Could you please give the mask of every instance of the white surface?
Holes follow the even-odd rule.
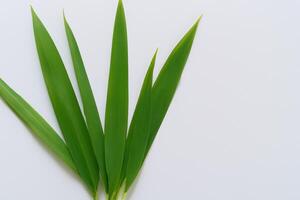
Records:
[[[138,183],[130,196],[132,200],[175,200],[192,199],[215,200],[300,200],[300,94],[300,24],[300,2],[296,0],[279,1],[275,0],[153,0],[149,1],[133,0],[124,0],[128,26],[130,63],[130,114],[135,104],[145,71],[155,49],[159,47],[158,66],[160,67],[171,49],[200,14],[204,14],[194,45],[193,49],[176,96],[155,142]],[[34,7],[53,37],[64,59],[73,82],[74,78],[64,32],[61,10],[64,9],[77,38],[80,46],[103,119],[110,54],[111,36],[117,0],[51,0],[46,1],[34,0],[1,0],[0,13],[0,76],[34,106],[57,129],[58,127],[44,85],[34,44],[29,4]],[[8,108],[0,101],[0,200],[36,199],[51,200],[85,200],[90,198],[79,182],[50,156]]]

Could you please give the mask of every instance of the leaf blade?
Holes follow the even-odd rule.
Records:
[[[192,46],[201,17],[200,17],[192,27],[185,35],[173,50],[160,72],[153,86],[152,91],[151,121],[150,130],[150,135],[144,160],[145,159],[149,151],[158,131],[165,116],[167,112],[174,95],[185,65],[192,47]]]
[[[149,131],[151,115],[151,96],[153,73],[153,69],[154,69],[157,52],[156,51],[151,61],[151,63],[148,69],[145,77],[143,83],[133,116],[132,121],[131,121],[126,142],[126,148],[124,162],[125,169],[126,173],[126,177],[125,192],[127,192],[129,188],[132,184],[136,177],[143,163],[144,157],[146,150],[149,137]]]
[[[65,139],[67,145],[71,153],[80,176],[92,193],[95,193],[97,189],[99,176],[97,162],[91,147],[91,143],[88,136],[88,132],[78,103],[74,91],[59,53],[50,35],[32,8],[32,15],[34,32],[37,50],[39,57],[42,71],[49,95],[56,117]]]
[[[46,147],[60,159],[77,174],[77,171],[72,158],[66,145],[62,139],[58,135],[55,131],[45,120],[41,115],[37,112],[20,96],[13,90],[0,78],[0,96],[3,100],[9,107],[27,127],[31,130],[35,137],[41,141]]]
[[[106,166],[108,175],[110,196],[116,190],[120,177],[122,168],[125,146],[127,128],[128,118],[128,55],[127,32],[124,8],[121,0],[119,1],[115,20],[111,56],[111,60],[110,71],[107,95],[105,119],[105,152]]]
[[[102,126],[100,118],[93,93],[90,84],[84,65],[80,51],[76,40],[71,28],[64,15],[65,30],[67,37],[73,63],[74,70],[76,75],[77,82],[79,87],[81,99],[82,99],[83,107],[84,112],[88,129],[94,152],[96,156],[101,176],[106,192],[108,192],[108,187],[106,169],[105,165],[104,142],[104,135]]]

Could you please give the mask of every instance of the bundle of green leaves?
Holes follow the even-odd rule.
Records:
[[[60,55],[51,37],[33,9],[32,14],[34,32],[37,50],[43,75],[48,92],[63,138],[59,136],[55,130],[20,96],[0,78],[0,96],[6,103],[27,126],[32,132],[50,151],[67,165],[82,181],[94,199],[98,198],[98,188],[101,181],[108,200],[114,200],[120,197],[125,198],[127,192],[137,176],[142,166],[169,107],[189,55],[200,19],[196,22],[174,49],[163,66],[157,78],[153,84],[153,72],[157,51],[155,53],[145,76],[136,107],[130,124],[128,124],[128,52],[127,35],[125,15],[122,1],[119,1],[115,21],[113,36],[105,118],[105,123],[103,128],[89,81],[77,43],[70,27],[65,17],[65,28],[82,104],[82,110],[76,97],[70,80]]]

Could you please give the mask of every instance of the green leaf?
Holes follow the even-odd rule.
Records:
[[[102,126],[98,111],[94,97],[84,65],[79,48],[73,33],[64,15],[64,22],[70,50],[72,58],[74,68],[78,84],[83,105],[83,108],[89,133],[90,138],[94,152],[96,156],[103,184],[105,188],[106,192],[108,192],[108,187],[106,169],[105,164],[104,141],[104,135]]]
[[[119,182],[121,173],[124,154],[126,137],[128,118],[128,54],[127,33],[125,15],[122,1],[119,1],[115,21],[113,36],[110,71],[109,77],[105,118],[105,155],[109,184],[109,190],[110,196],[116,190]]]
[[[67,147],[62,139],[58,135],[52,127],[43,119],[41,115],[34,110],[26,101],[15,92],[0,78],[0,96],[4,101],[19,118],[32,132],[35,137],[41,141],[44,145],[77,174],[76,168],[74,164],[71,156]]]
[[[157,52],[156,52],[152,59],[151,63],[148,70],[144,80],[143,84],[136,107],[133,116],[128,133],[126,144],[126,149],[125,153],[124,164],[126,172],[126,182],[125,191],[126,193],[133,182],[137,175],[143,163],[145,153],[149,137],[149,132],[151,112],[151,93],[152,87],[153,69],[154,69]]]
[[[89,189],[93,194],[96,192],[99,180],[99,172],[97,162],[92,147],[87,128],[72,86],[62,60],[56,47],[52,39],[44,26],[32,8],[32,14],[34,31],[37,49],[44,78],[56,117],[65,139],[67,145],[70,151],[75,164],[80,176],[86,184]]]
[[[174,95],[185,65],[187,61],[195,36],[198,25],[201,18],[200,17],[197,21],[177,45],[172,52],[161,70],[153,86],[152,93],[151,120],[150,131],[150,135],[145,156],[145,158],[154,140],[157,133],[166,114]]]

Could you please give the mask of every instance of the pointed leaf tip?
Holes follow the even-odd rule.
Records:
[[[66,17],[64,10],[63,12],[63,16],[64,24],[65,26],[69,26],[69,24]]]
[[[63,16],[65,23],[66,21],[65,10],[63,8]]]
[[[119,0],[117,9],[121,9],[124,10],[124,8],[123,1],[121,0]]]
[[[158,52],[158,50],[157,48],[153,56],[150,64],[149,69],[146,75],[147,76],[148,74],[149,78],[148,79],[151,79],[151,84],[152,87],[153,79],[152,81],[153,77],[153,73],[155,65]],[[146,76],[145,78],[147,78]],[[150,81],[150,80],[147,80],[149,81]]]
[[[34,16],[35,18],[36,14],[33,7],[31,6],[30,7],[31,12],[33,18]]]
[[[157,48],[154,55],[154,57],[155,59],[158,53],[159,49]]]
[[[31,13],[33,18],[36,19],[37,18],[38,20],[38,16],[36,12],[33,7],[34,6],[30,6]]]
[[[203,18],[203,14],[199,16],[196,22],[198,25],[199,23],[202,19]]]
[[[198,18],[190,30],[191,31],[196,31],[198,27],[200,22],[202,19],[203,15],[202,15],[199,17]]]

